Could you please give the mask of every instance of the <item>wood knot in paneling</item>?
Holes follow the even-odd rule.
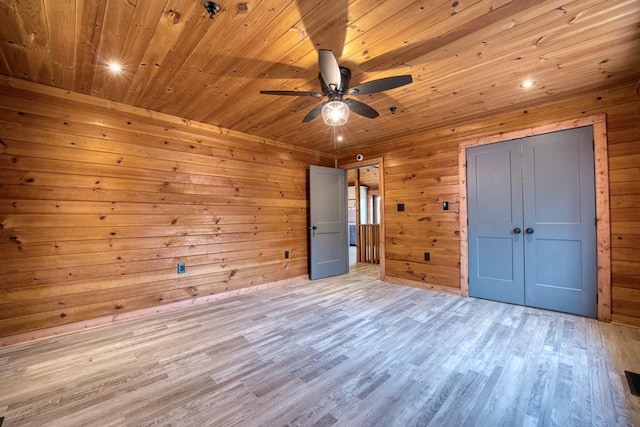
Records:
[[[167,12],[170,22],[174,25],[175,25],[179,23],[181,16],[180,12],[176,10],[172,9],[171,9]]]
[[[235,9],[237,14],[244,14],[248,12],[248,4],[245,2],[240,2],[236,4]]]

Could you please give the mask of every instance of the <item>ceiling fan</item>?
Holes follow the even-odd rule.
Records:
[[[310,96],[320,98],[326,96],[327,100],[315,107],[303,118],[302,122],[308,122],[321,114],[326,124],[332,126],[338,126],[346,123],[350,111],[371,119],[375,118],[380,115],[376,110],[366,104],[354,99],[344,99],[344,95],[361,95],[370,94],[392,89],[412,83],[412,75],[405,75],[389,77],[366,82],[349,88],[351,72],[348,68],[339,66],[332,51],[325,49],[318,50],[319,78],[322,92],[288,91],[260,91],[261,94],[292,96]]]

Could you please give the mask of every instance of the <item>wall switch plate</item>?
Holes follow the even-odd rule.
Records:
[[[424,255],[424,261],[430,261],[430,254],[429,252],[425,252]]]
[[[443,210],[449,210],[449,203],[448,201],[444,201],[443,204]]]
[[[180,274],[185,274],[186,270],[186,264],[183,262],[181,262],[177,264],[177,273]]]
[[[397,206],[397,211],[400,212],[404,211],[405,210],[405,206],[404,203],[398,203]]]
[[[284,257],[285,259],[289,259],[290,257],[290,253],[287,249],[285,252],[284,250]]]

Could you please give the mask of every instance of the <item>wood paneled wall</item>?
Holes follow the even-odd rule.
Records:
[[[603,113],[607,116],[611,219],[612,321],[640,327],[640,98],[635,84],[589,94],[525,111],[510,112],[491,118],[479,118],[476,122],[460,124],[398,140],[369,149],[362,147],[339,154],[339,163],[351,162],[356,153],[363,153],[367,158],[384,156],[385,184],[384,192],[386,236],[386,279],[395,282],[459,293],[460,287],[459,184],[457,151],[459,143],[471,138],[491,135]],[[449,201],[450,211],[442,211],[442,201]],[[404,203],[405,212],[397,212],[397,203]],[[430,252],[430,262],[424,262],[424,252]]]
[[[310,164],[334,166],[334,157],[174,117],[7,78],[0,80],[0,265],[0,338],[81,322],[88,325],[141,310],[153,311],[157,307],[178,302],[188,303],[218,293],[295,279],[307,275],[307,217],[306,170]],[[186,274],[177,274],[177,262],[186,262]],[[291,259],[285,259],[284,251],[290,251]]]

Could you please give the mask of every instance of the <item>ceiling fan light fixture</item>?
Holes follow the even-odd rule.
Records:
[[[324,122],[328,126],[338,126],[346,124],[350,111],[367,118],[373,119],[379,116],[378,112],[370,106],[355,99],[350,99],[343,100],[343,95],[362,95],[376,93],[400,87],[412,83],[412,75],[403,75],[383,78],[365,82],[353,87],[349,87],[351,72],[348,68],[339,66],[332,50],[320,49],[318,53],[318,63],[320,71],[318,76],[322,92],[284,91],[260,91],[261,94],[274,95],[328,97],[327,101],[315,106],[302,120],[303,124],[309,122],[321,114]],[[391,111],[395,113],[395,107],[391,107]]]
[[[326,125],[333,126],[338,126],[346,124],[348,119],[350,110],[348,105],[344,101],[338,100],[327,102],[322,108],[321,114]]]

